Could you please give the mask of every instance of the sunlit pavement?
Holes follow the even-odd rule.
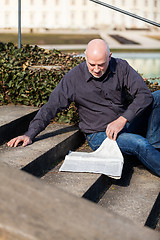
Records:
[[[107,31],[102,30],[104,31],[97,31],[97,32],[100,36],[103,39],[107,42],[112,50],[117,49],[136,49],[149,50],[147,49],[154,50],[160,50],[160,40],[157,40],[150,37],[148,36],[160,36],[160,31],[114,31]],[[64,45],[56,44],[54,45],[38,45],[41,47],[47,49],[54,49],[54,48],[58,50],[79,50],[83,51],[86,47],[86,45],[84,44],[80,45],[82,44]],[[117,41],[110,36],[112,34],[119,35],[129,40],[131,40],[139,43],[138,45],[136,44],[122,44]]]

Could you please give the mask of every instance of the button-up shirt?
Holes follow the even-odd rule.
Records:
[[[85,133],[92,133],[101,131],[105,131],[108,124],[120,116],[126,118],[129,122],[147,108],[152,102],[152,95],[141,76],[124,60],[117,58],[111,58],[107,71],[101,78],[96,78],[92,76],[88,69],[86,62],[81,63],[66,74],[51,94],[47,103],[48,104],[43,105],[35,117],[31,122],[28,130],[25,134],[32,139],[50,123],[50,120],[54,118],[56,114],[69,106],[71,102],[75,102],[79,113],[79,128]],[[129,106],[128,104],[128,95],[131,99]]]

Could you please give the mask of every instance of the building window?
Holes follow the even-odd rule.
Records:
[[[30,13],[30,24],[33,25],[34,19],[34,14],[32,13]]]
[[[84,25],[86,22],[86,12],[82,12],[82,19]]]
[[[55,0],[55,5],[59,5],[60,4],[60,0]]]
[[[83,0],[83,3],[81,4],[86,5],[87,4],[86,0]]]
[[[157,18],[157,14],[158,13],[154,12],[154,19],[156,22]]]
[[[154,1],[154,6],[157,7],[157,0]]]
[[[115,12],[112,12],[111,16],[111,20],[112,24],[115,24]]]
[[[43,0],[43,5],[46,5],[47,1],[45,0]]]
[[[96,12],[94,12],[94,20],[97,21],[98,19],[98,13]]]
[[[5,24],[8,28],[9,22],[9,13],[7,11],[5,14]]]
[[[134,0],[133,2],[134,6],[135,8],[137,4],[137,0]]]
[[[75,5],[75,0],[71,0],[71,5]]]
[[[9,5],[9,0],[5,0],[5,5]]]
[[[60,25],[60,12],[56,12],[55,15],[55,25],[56,27]]]
[[[30,4],[33,5],[34,4],[34,0],[30,0]]]
[[[148,16],[148,12],[145,11],[144,13],[144,17],[147,18]]]
[[[71,16],[70,14],[71,18],[71,24],[73,24],[74,26],[75,22],[75,12],[71,12]]]
[[[42,16],[42,21],[45,22],[46,20],[46,13],[43,13]]]

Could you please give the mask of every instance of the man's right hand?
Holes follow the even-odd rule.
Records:
[[[7,144],[9,147],[17,147],[19,143],[23,142],[21,143],[23,143],[22,146],[24,147],[30,144],[32,144],[32,140],[30,139],[31,138],[25,135],[21,135],[23,136],[19,136],[10,140]]]

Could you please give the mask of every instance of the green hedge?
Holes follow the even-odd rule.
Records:
[[[70,54],[65,54],[59,51],[55,50],[47,50],[34,46],[26,45],[19,49],[12,43],[5,44],[1,42],[0,45],[0,105],[9,104],[9,103],[36,106],[40,107],[47,102],[50,94],[60,81],[64,74],[84,60],[84,58],[80,57],[75,57]],[[73,102],[68,109],[61,113],[57,114],[55,120],[57,121],[69,123],[78,123],[78,116],[75,105]],[[61,66],[61,69],[48,70],[42,69],[34,71],[29,69],[29,67],[35,65],[48,65]],[[146,82],[149,88],[153,91],[159,89],[159,86],[151,84],[148,80]]]
[[[41,107],[42,105],[46,103],[52,90],[56,87],[59,82],[64,75],[66,73],[71,69],[84,60],[84,58],[80,57],[75,57],[70,54],[65,54],[59,51],[55,50],[47,50],[34,46],[26,45],[19,49],[12,43],[5,44],[0,42],[0,105],[12,103],[15,104],[21,104]],[[74,123],[78,121],[78,115],[74,103],[72,103],[69,109],[60,114],[58,114],[55,120],[60,121],[71,123],[74,122]],[[48,70],[42,69],[34,71],[29,69],[29,67],[34,65],[48,65],[61,66],[61,69],[56,69]]]

